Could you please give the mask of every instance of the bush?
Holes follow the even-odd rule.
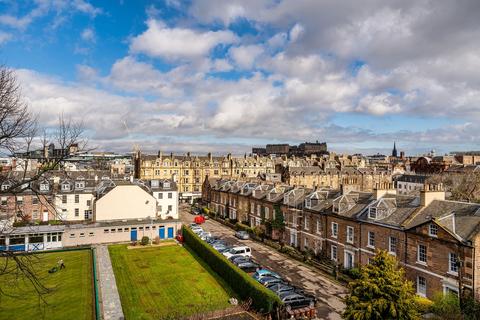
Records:
[[[186,244],[214,270],[219,275],[228,283],[243,300],[250,298],[252,299],[252,307],[257,311],[263,313],[271,313],[275,308],[281,304],[280,299],[274,293],[263,286],[247,274],[227,260],[222,254],[218,252],[202,240],[189,229],[183,226],[183,234]]]
[[[141,240],[141,245],[145,245],[144,246],[149,244],[149,240],[150,240],[148,236],[143,236]]]
[[[207,215],[211,214],[210,213],[210,211],[207,207],[203,207],[202,210],[203,213]]]
[[[359,268],[351,268],[349,269],[344,269],[343,272],[347,275],[353,280],[361,278],[360,277],[361,273]]]
[[[251,232],[251,228],[249,226],[239,222],[238,221],[235,225],[235,230],[240,231],[244,231]]]
[[[418,296],[416,296],[415,299],[415,303],[417,306],[418,310],[421,314],[425,314],[430,312],[433,305],[433,301],[430,300],[430,299]]]
[[[439,293],[434,296],[433,303],[431,310],[435,315],[442,319],[449,320],[457,320],[463,319],[461,311],[459,299],[457,295],[449,293],[444,295],[443,293]]]

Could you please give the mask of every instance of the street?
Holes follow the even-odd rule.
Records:
[[[341,319],[341,313],[345,307],[343,300],[347,292],[346,288],[334,282],[315,268],[305,265],[278,252],[272,248],[257,242],[250,240],[240,240],[233,236],[235,231],[214,220],[207,220],[205,224],[201,224],[203,229],[226,240],[229,244],[248,245],[252,250],[252,255],[255,260],[263,266],[276,272],[288,281],[309,293],[317,297],[317,313],[319,319]],[[180,217],[183,224],[189,224],[193,222],[194,215],[190,214],[190,207],[187,205],[181,205],[180,210]]]

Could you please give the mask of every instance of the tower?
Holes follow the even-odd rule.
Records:
[[[392,157],[396,157],[395,158],[398,156],[396,147],[396,143],[394,141],[394,144],[392,152]]]

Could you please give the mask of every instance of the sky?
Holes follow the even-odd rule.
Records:
[[[90,148],[122,152],[131,151],[136,145],[144,152],[234,153],[241,154],[250,152],[252,146],[263,146],[268,143],[300,143],[306,141],[327,141],[330,150],[352,153],[390,153],[395,140],[398,148],[411,155],[422,154],[434,149],[438,154],[462,150],[480,150],[480,0],[406,0],[396,1],[366,0],[362,1],[322,0],[200,0],[128,1],[0,0],[0,63],[14,70],[21,85],[23,97],[44,127],[54,127],[60,113],[76,121],[83,121]]]

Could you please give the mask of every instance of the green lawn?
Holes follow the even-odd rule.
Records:
[[[80,250],[78,251],[45,253],[26,256],[24,261],[32,265],[42,284],[51,290],[42,296],[45,302],[41,301],[32,284],[23,276],[17,277],[17,272],[0,275],[0,288],[3,292],[0,296],[0,319],[14,319],[18,320],[25,319],[31,320],[38,319],[94,319],[94,304],[91,255],[90,250]],[[60,259],[64,261],[66,268],[50,275],[47,271],[57,264]],[[7,269],[13,271],[15,264],[9,259]],[[6,260],[0,258],[0,268],[4,269]]]
[[[230,288],[202,261],[191,252],[180,246],[154,247],[128,250],[125,245],[115,245],[109,247],[110,254],[124,313],[127,320],[140,319],[160,319],[165,318],[174,319],[178,317],[190,315],[207,311],[223,309],[229,306],[228,300],[233,294]]]

